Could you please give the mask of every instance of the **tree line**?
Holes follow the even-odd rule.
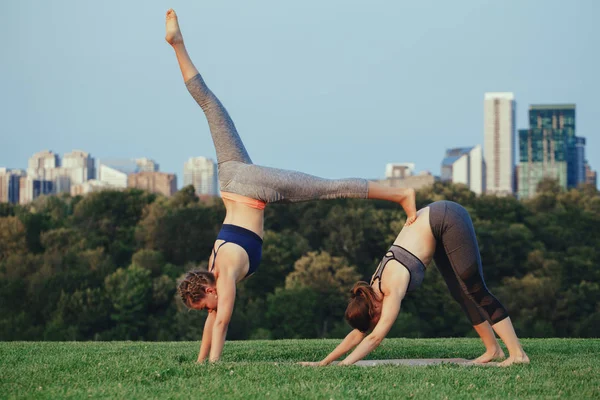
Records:
[[[200,340],[206,313],[187,310],[176,294],[177,282],[187,270],[205,267],[226,211],[220,199],[201,203],[190,186],[168,198],[138,190],[96,192],[85,197],[44,196],[25,206],[0,203],[0,340]],[[522,201],[509,197],[477,196],[462,185],[437,183],[416,193],[418,208],[444,198],[464,205],[471,214],[478,237],[486,281],[491,290],[508,309],[520,337],[600,337],[600,228],[600,193],[592,185],[564,191],[552,180],[541,182],[537,197]],[[263,258],[258,272],[238,286],[237,300],[228,335],[229,339],[311,338],[342,337],[350,330],[343,317],[351,286],[357,279],[369,280],[378,263],[402,227],[406,217],[400,207],[392,203],[363,200],[334,200],[285,205],[271,205],[266,208]],[[389,336],[416,337],[465,336],[474,334],[459,306],[452,299],[434,264],[428,266],[423,286],[403,300],[402,311]]]

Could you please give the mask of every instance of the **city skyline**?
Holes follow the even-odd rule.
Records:
[[[8,3],[6,12],[14,16],[0,27],[7,37],[19,38],[6,42],[6,56],[0,67],[0,110],[4,132],[0,153],[0,165],[20,169],[32,152],[48,147],[62,154],[74,148],[88,149],[97,159],[143,155],[159,160],[163,171],[176,171],[182,183],[181,161],[197,155],[214,158],[214,149],[203,114],[184,88],[172,50],[164,41],[164,14],[169,5],[177,10],[190,54],[208,83],[228,109],[255,164],[295,170],[329,178],[353,176],[371,178],[380,177],[382,162],[415,161],[420,169],[439,173],[439,160],[447,148],[483,144],[482,94],[491,91],[512,91],[517,99],[517,129],[527,129],[527,104],[576,103],[578,108],[578,134],[587,138],[588,158],[593,167],[600,165],[600,143],[594,111],[599,108],[597,72],[600,57],[592,50],[600,29],[594,21],[600,6],[591,2],[530,1],[435,3],[435,13],[428,2],[305,2],[293,5],[270,1],[253,4],[190,3],[176,0],[171,4],[136,4],[111,1],[92,3],[72,2],[42,3],[26,0]],[[61,19],[76,21],[75,25],[54,23]]]
[[[542,177],[547,176],[557,179],[561,187],[572,188],[581,183],[595,182],[595,172],[591,168],[585,155],[586,137],[576,136],[576,104],[543,104],[529,105],[529,129],[519,130],[519,138],[516,138],[514,93],[507,92],[484,93],[484,149],[478,144],[468,147],[454,147],[447,150],[440,166],[440,174],[435,176],[428,170],[422,170],[417,174],[415,162],[392,162],[385,165],[385,179],[368,178],[391,186],[420,187],[433,183],[435,179],[465,184],[477,194],[515,195],[522,199],[534,195],[537,184]],[[106,188],[139,187],[169,195],[184,186],[193,185],[198,195],[219,196],[216,166],[214,160],[203,156],[191,157],[184,163],[183,184],[178,186],[177,174],[159,172],[159,162],[147,157],[97,160],[85,151],[74,149],[62,157],[50,150],[38,151],[29,158],[27,171],[0,165],[0,201],[6,201],[14,196],[11,192],[15,179],[20,177],[21,203],[29,202],[39,194],[68,192],[82,194]],[[539,171],[531,175],[532,161],[539,162]],[[542,146],[541,133],[545,142],[547,135],[549,142]],[[554,160],[563,162],[558,170]],[[541,137],[532,142],[532,133]],[[530,130],[535,126],[543,131]],[[532,159],[532,149],[536,152]]]
[[[99,177],[101,166],[103,162],[108,160],[112,161],[115,160],[137,162],[140,167],[140,171],[153,170],[158,172],[160,163],[146,156],[140,157],[128,157],[116,158],[111,156],[104,158],[93,157],[93,170],[97,171],[97,175],[89,179],[95,179]],[[411,173],[417,173],[426,172],[438,177],[442,177],[444,166],[438,162],[438,169],[420,168],[416,170],[415,166],[421,163],[417,160],[408,158],[408,161],[390,160],[386,162],[386,169],[391,165],[395,165],[412,164]],[[165,171],[176,175],[178,184],[177,189],[184,187],[186,182],[185,173],[185,165],[190,159],[201,158],[210,160],[213,158],[203,155],[196,155],[198,156],[189,157],[188,161],[184,161],[184,167],[179,171]],[[519,158],[520,156],[518,135],[515,134],[513,141],[513,150],[515,154],[513,165],[515,175],[519,164]],[[491,93],[484,93],[484,103],[488,100],[492,99],[497,95],[503,96],[510,95],[510,102],[519,103],[512,92],[493,92]],[[28,162],[22,163],[18,166],[3,165],[0,158],[0,168],[31,171],[31,166]],[[462,147],[474,147],[486,142],[486,132],[484,123],[481,140],[478,142],[467,144]],[[57,158],[60,152],[49,149],[39,150],[30,157],[46,152],[48,152]],[[85,153],[87,151],[76,148],[71,148],[69,152],[65,151],[63,156],[68,157],[75,153],[81,152]],[[381,170],[378,176],[363,177],[372,180],[377,180],[388,177],[386,171],[381,174]],[[560,107],[564,105],[563,103],[548,104],[543,103],[543,107]],[[149,169],[143,167],[144,162],[152,164],[153,168]],[[540,106],[533,104],[527,104],[528,115],[532,107]],[[586,154],[585,160],[590,161],[590,152],[588,147]],[[582,147],[586,147],[587,138],[581,137],[578,139],[583,139]],[[516,132],[526,131],[528,128],[516,128]],[[594,171],[598,168],[591,162],[588,163]],[[518,191],[517,183],[515,180],[514,193],[516,195]],[[444,151],[460,147],[454,146],[443,149]],[[483,181],[483,186],[488,185],[484,176]],[[582,176],[585,180],[585,170],[582,169]],[[515,121],[519,117],[515,115]],[[63,164],[59,161],[60,167]],[[484,114],[486,113],[484,104]],[[483,146],[484,153],[486,147]],[[575,103],[571,106],[575,107]],[[484,155],[484,162],[486,158]]]

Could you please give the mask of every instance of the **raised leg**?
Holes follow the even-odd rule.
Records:
[[[206,85],[192,61],[185,47],[175,11],[171,9],[166,13],[166,40],[173,48],[175,52],[183,78],[190,93],[203,110],[207,119],[217,155],[217,161],[219,165],[229,161],[235,161],[251,165],[251,160],[237,131],[233,122],[224,106]]]
[[[220,190],[236,193],[268,203],[285,202],[289,203],[316,200],[343,198],[381,199],[398,203],[403,207],[409,217],[407,223],[412,223],[416,218],[415,193],[413,189],[389,188],[360,178],[340,179],[326,179],[296,171],[286,170],[262,166],[253,164],[244,166],[237,170],[233,179],[227,180]]]

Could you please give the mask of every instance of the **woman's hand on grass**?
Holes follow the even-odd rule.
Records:
[[[307,366],[314,367],[321,366],[319,362],[299,362],[298,364],[303,366]]]

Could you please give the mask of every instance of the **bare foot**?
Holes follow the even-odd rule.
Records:
[[[484,354],[477,358],[471,361],[472,363],[477,364],[483,364],[488,363],[491,361],[502,359],[506,356],[505,355],[502,349],[498,348],[493,351],[489,352],[487,350]]]
[[[399,203],[400,203],[407,215],[407,219],[405,225],[408,226],[415,222],[417,218],[416,207],[416,192],[412,187],[407,189],[401,189],[400,195],[400,199]]]
[[[179,27],[177,15],[173,9],[169,9],[166,14],[166,36],[165,38],[168,43],[173,46],[177,44],[183,44],[183,38]]]
[[[506,367],[515,364],[528,364],[530,361],[528,357],[525,353],[515,356],[510,356],[504,361],[499,364],[500,367]]]

